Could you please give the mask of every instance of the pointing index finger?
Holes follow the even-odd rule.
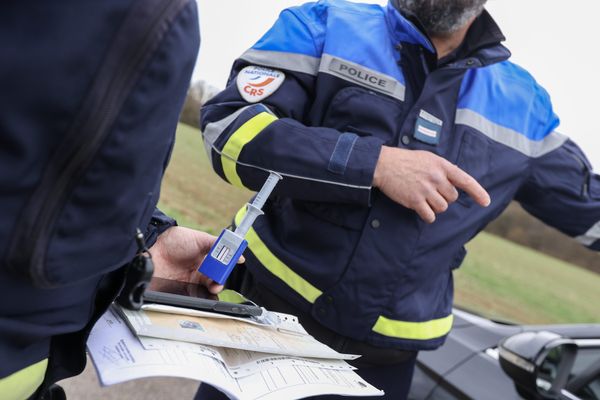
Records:
[[[491,202],[490,196],[487,192],[475,179],[458,167],[452,164],[448,171],[447,176],[449,181],[456,187],[465,191],[468,195],[474,199],[476,203],[483,207],[487,207]]]

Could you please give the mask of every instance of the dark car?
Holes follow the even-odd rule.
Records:
[[[409,399],[416,400],[434,399],[439,400],[467,399],[484,400],[545,399],[569,399],[600,400],[600,324],[536,325],[518,325],[490,320],[462,310],[455,309],[453,328],[444,346],[433,352],[422,351],[419,355]]]

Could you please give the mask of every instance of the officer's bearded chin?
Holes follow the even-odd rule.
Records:
[[[450,35],[456,32],[475,16],[479,15],[482,11],[486,0],[392,0],[397,9],[406,15],[415,16],[429,35],[434,36],[442,37]]]

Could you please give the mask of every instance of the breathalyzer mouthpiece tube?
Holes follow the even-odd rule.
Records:
[[[278,182],[282,179],[282,176],[274,172],[270,172],[270,175],[261,189],[255,197],[252,203],[247,204],[247,211],[241,222],[236,228],[235,233],[242,237],[244,237],[251,227],[257,217],[263,214],[262,208]]]
[[[282,178],[282,176],[274,172],[270,172],[269,176],[261,189],[255,197],[252,203],[252,205],[260,210],[262,209],[266,201],[274,189],[277,184]]]
[[[224,284],[242,254],[249,244],[244,237],[250,229],[256,218],[263,213],[261,209],[276,185],[283,178],[278,174],[271,171],[269,176],[262,188],[255,197],[252,203],[247,204],[247,210],[245,214],[234,233],[228,229],[224,229],[213,245],[210,251],[198,269],[202,273],[216,282],[220,284]]]

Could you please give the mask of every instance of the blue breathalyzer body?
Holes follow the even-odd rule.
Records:
[[[235,266],[238,260],[247,246],[247,241],[237,235],[228,229],[224,229],[197,271],[199,271],[219,284],[223,284],[226,280]]]
[[[246,213],[237,227],[235,231],[224,229],[198,269],[198,271],[220,284],[224,284],[237,262],[248,245],[247,241],[244,238],[257,217],[263,214],[262,209],[268,197],[271,193],[278,182],[282,178],[278,173],[271,172],[267,180],[252,202],[247,204]]]

